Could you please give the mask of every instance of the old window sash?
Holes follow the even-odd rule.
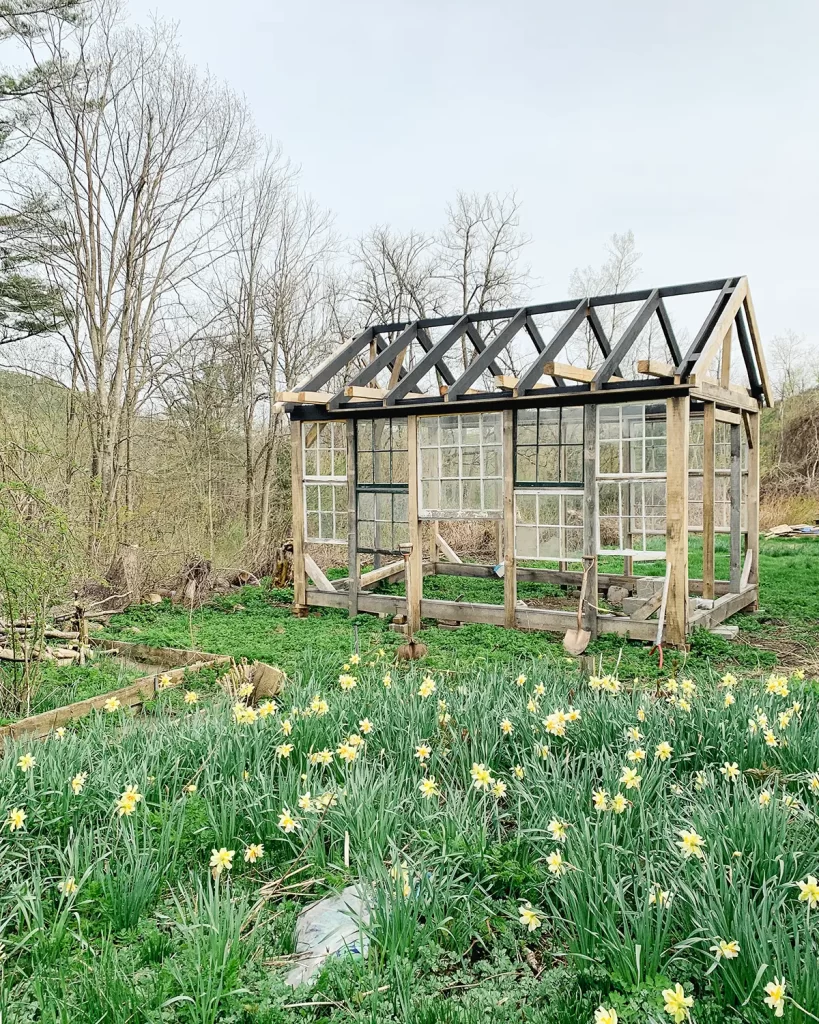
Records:
[[[515,411],[515,487],[583,487],[583,411],[581,407],[569,406],[522,409]]]
[[[310,543],[346,544],[348,539],[348,507],[346,425],[343,421],[314,422],[306,421],[302,424],[301,435],[303,466],[305,540]]]
[[[730,534],[730,423],[716,421],[715,428],[714,532],[721,534]],[[690,422],[689,467],[689,532],[702,531],[703,519],[703,459],[704,429],[703,420],[692,418]],[[748,455],[747,438],[742,434],[741,441],[741,530],[747,530],[747,501]]]
[[[515,555],[521,559],[552,561],[576,561],[583,558],[583,490],[530,489],[515,489]]]
[[[401,545],[409,542],[408,517],[408,425],[406,417],[357,420],[356,424],[357,496],[357,550],[366,554],[398,555]]]
[[[499,412],[486,413],[467,413],[419,417],[419,467],[420,489],[419,518],[431,520],[462,519],[501,519],[503,504],[502,416]]]
[[[664,559],[666,523],[666,416],[664,403],[629,403],[620,405],[601,405],[598,409],[598,424],[596,450],[598,500],[597,549],[600,554],[630,556],[641,560]]]

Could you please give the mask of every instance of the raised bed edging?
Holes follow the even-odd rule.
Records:
[[[0,728],[0,751],[5,740],[26,736],[41,738],[60,726],[102,708],[109,699],[116,698],[123,707],[137,707],[156,694],[159,674],[155,673],[138,679],[127,686],[26,718]],[[137,650],[141,650],[140,658],[161,665],[167,664],[169,658],[174,657],[174,665],[183,662],[181,667],[169,668],[164,674],[170,678],[170,686],[177,686],[188,672],[230,662],[231,657],[203,652],[165,648],[151,648],[146,646],[114,641],[107,643],[107,647],[117,649],[122,653],[136,655]]]

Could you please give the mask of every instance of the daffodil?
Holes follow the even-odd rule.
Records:
[[[599,790],[595,790],[592,795],[593,806],[596,811],[605,811],[608,809],[609,801],[609,794],[604,788]]]
[[[103,705],[105,712],[110,713],[116,712],[121,707],[121,703],[119,699],[115,697],[111,697],[106,700]]]
[[[706,841],[694,830],[681,830],[677,833],[680,837],[678,844],[683,854],[686,859],[693,857],[702,858],[704,857],[703,849]]]
[[[493,781],[491,771],[482,763],[473,763],[470,774],[473,781],[474,788],[480,790],[485,790],[489,788]]]
[[[17,762],[17,767],[23,772],[27,772],[33,768],[36,764],[36,758],[29,752],[20,756]]]
[[[71,781],[71,787],[74,795],[78,795],[81,793],[87,779],[87,773],[81,772],[75,775]]]
[[[520,924],[526,928],[529,932],[533,932],[541,927],[543,919],[542,915],[537,911],[528,902],[521,905],[518,912]]]
[[[616,1009],[612,1008],[607,1008],[601,1004],[595,1011],[594,1024],[618,1024],[619,1019]]]
[[[61,741],[65,738],[66,734],[66,728],[61,726],[55,730],[54,735],[55,740]]]
[[[172,684],[172,680],[170,676],[165,674],[159,676],[157,683],[157,689],[162,690],[169,688]]]
[[[694,1000],[692,996],[686,996],[682,987],[678,982],[675,987],[663,990],[662,995],[665,1004],[664,1007],[666,1013],[672,1017],[677,1024],[681,1024],[687,1017],[690,1018],[689,1010],[693,1006]]]
[[[414,756],[423,764],[431,756],[432,750],[430,746],[425,743],[422,743],[416,747]]]
[[[731,707],[735,702],[735,698],[732,692],[728,691],[725,695],[723,702],[725,707]]]
[[[772,799],[772,795],[768,790],[763,790],[759,795],[758,802],[761,807],[766,807],[771,804]]]
[[[373,724],[368,718],[364,718],[359,721],[358,726],[361,733],[366,736],[371,734],[374,728]]]
[[[494,797],[499,800],[506,796],[507,791],[507,787],[506,783],[500,780],[494,780],[491,787],[491,792]]]
[[[288,759],[295,746],[291,743],[276,745],[275,752],[277,757]]]
[[[635,749],[628,751],[626,756],[628,760],[633,763],[645,760],[646,756],[646,751],[641,748],[635,748]]]
[[[350,655],[349,662],[352,665],[358,665],[361,660],[360,655],[356,652]]]
[[[527,676],[521,673],[515,680],[517,687],[523,687],[527,680]]]
[[[339,682],[340,688],[344,691],[350,691],[357,686],[357,679],[352,675],[348,673],[342,673],[339,677]]]
[[[118,799],[115,805],[115,809],[120,817],[132,815],[138,803],[142,800],[142,796],[139,792],[137,786],[132,785],[127,787]]]
[[[247,846],[243,855],[245,862],[250,863],[255,863],[264,856],[264,848],[262,843],[252,843]]]
[[[218,850],[214,848],[209,862],[214,876],[218,876],[224,871],[231,871],[233,864],[233,859],[235,855],[235,851],[223,847]]]
[[[641,733],[640,729],[634,726],[630,726],[626,732],[627,738],[633,742],[639,744],[642,739],[643,734]]]
[[[763,1002],[773,1010],[775,1018],[784,1016],[784,1003],[786,987],[786,982],[784,978],[777,978],[775,977],[773,981],[766,984],[764,988],[766,995]]]
[[[815,876],[808,875],[806,880],[797,883],[800,890],[799,901],[807,903],[809,909],[816,907],[819,902],[819,885]]]
[[[654,887],[650,892],[648,899],[649,904],[661,907],[668,905],[671,898],[669,890],[662,890],[664,889]]]
[[[355,761],[359,752],[357,747],[348,743],[343,743],[338,746],[336,753],[339,757],[349,765]]]
[[[257,720],[258,716],[256,709],[242,702],[237,702],[233,707],[232,712],[234,720],[237,724],[244,725],[254,724]]]
[[[655,758],[663,762],[671,758],[673,751],[672,746],[667,741],[663,741],[658,744],[655,750]]]
[[[524,779],[525,775],[524,767],[518,764],[512,767],[512,771],[516,779],[520,780]]]
[[[501,733],[505,736],[511,735],[514,730],[514,727],[512,723],[508,718],[503,718],[500,723],[500,727]]]
[[[285,807],[279,816],[278,827],[288,834],[292,833],[301,827],[300,823],[291,813],[288,808]]]
[[[199,700],[199,696],[197,691],[187,690],[184,695],[184,703],[191,705],[195,705]]]
[[[641,706],[636,713],[638,720],[643,724],[646,720],[646,712]]]
[[[24,824],[27,817],[26,811],[22,808],[12,808],[9,812],[3,826],[8,828],[11,833],[24,828]]]
[[[715,956],[718,961],[722,958],[729,960],[738,958],[740,951],[740,947],[737,940],[732,940],[728,941],[719,939],[716,944],[711,946],[710,950]]]
[[[418,691],[418,695],[423,698],[427,698],[436,692],[437,686],[435,682],[431,677],[428,676],[423,679]]]
[[[635,789],[639,789],[641,781],[641,778],[636,769],[627,767],[625,767],[620,778],[620,783],[624,785],[627,790]]]
[[[386,673],[382,680],[384,687],[388,689],[392,687],[392,678],[390,673]]]
[[[567,867],[559,850],[555,850],[547,856],[546,860],[548,871],[552,874],[559,876],[565,873]]]
[[[726,760],[719,770],[726,780],[730,781],[734,781],[740,776],[740,772],[737,762],[730,763]]]
[[[624,795],[618,792],[611,798],[610,809],[617,814],[622,814],[627,808],[628,802]]]
[[[553,819],[547,824],[547,829],[553,839],[561,842],[565,841],[567,837],[567,827],[565,823],[557,819]]]
[[[58,890],[64,895],[72,895],[78,891],[78,885],[73,876],[69,876],[58,884]]]
[[[419,784],[419,789],[422,795],[426,799],[431,799],[438,795],[440,792],[434,777],[428,777],[421,780]]]

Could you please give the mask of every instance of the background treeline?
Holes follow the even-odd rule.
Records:
[[[327,351],[367,323],[517,304],[544,287],[530,275],[520,208],[515,194],[458,194],[442,207],[438,232],[399,231],[379,224],[352,240],[338,236],[332,216],[300,188],[298,171],[280,150],[259,135],[243,99],[183,58],[172,27],[160,21],[135,28],[117,1],[9,0],[0,6],[6,62],[0,86],[0,197],[0,480],[16,513],[35,522],[47,508],[61,524],[61,552],[79,572],[102,573],[122,543],[139,544],[158,577],[194,553],[224,564],[258,567],[289,532],[289,440],[275,392],[293,386]],[[772,342],[769,352],[782,403],[765,421],[766,492],[783,516],[792,518],[782,499],[814,493],[819,485],[819,422],[816,366],[803,339],[790,336]],[[577,295],[626,290],[640,275],[640,258],[631,232],[611,237],[601,266],[579,269],[550,291]]]

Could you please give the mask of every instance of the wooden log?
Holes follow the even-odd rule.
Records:
[[[729,593],[719,598],[711,609],[703,609],[694,613],[691,617],[691,628],[712,628],[738,612],[753,606],[758,600],[758,588],[754,586],[749,586],[740,593]]]
[[[548,362],[544,364],[543,373],[548,376],[559,377],[563,379],[581,383],[592,383],[595,377],[596,371],[592,369],[574,367],[569,364],[554,362]],[[618,383],[622,382],[624,378],[618,376],[612,375],[607,382]]]

